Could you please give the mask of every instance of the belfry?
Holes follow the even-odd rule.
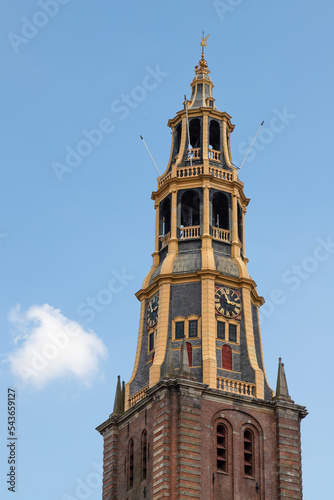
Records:
[[[118,379],[113,413],[97,428],[104,440],[103,500],[129,500],[169,498],[173,500],[270,500],[302,498],[300,423],[307,414],[305,407],[295,404],[289,395],[283,363],[279,360],[276,393],[271,390],[266,377],[261,340],[259,309],[264,302],[248,272],[245,245],[244,220],[249,199],[244,195],[244,187],[232,162],[230,136],[234,128],[229,115],[216,107],[210,72],[203,53],[206,40],[202,38],[202,55],[191,83],[191,97],[184,100],[184,107],[168,124],[172,131],[172,146],[166,170],[158,179],[156,191],[152,193],[156,215],[153,264],[136,296],[141,304],[137,350],[132,376],[126,386]]]

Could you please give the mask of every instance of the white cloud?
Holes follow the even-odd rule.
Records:
[[[75,376],[81,381],[88,385],[93,377],[98,373],[100,360],[107,357],[107,349],[101,339],[91,330],[86,331],[80,324],[65,317],[60,311],[47,304],[42,306],[34,305],[25,312],[21,312],[19,305],[12,309],[8,316],[9,321],[15,326],[14,341],[18,346],[8,357],[12,372],[25,383],[33,385],[39,388],[44,387],[48,382],[69,376]]]

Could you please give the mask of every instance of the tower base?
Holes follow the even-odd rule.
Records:
[[[307,413],[305,408],[290,401],[277,400],[267,401],[208,388],[205,384],[180,378],[162,380],[148,391],[143,399],[121,415],[112,414],[107,421],[97,427],[104,439],[103,500],[137,500],[142,499],[157,500],[163,498],[174,500],[247,500],[302,499],[300,423]]]

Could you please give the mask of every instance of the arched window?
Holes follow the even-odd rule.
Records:
[[[181,202],[181,225],[186,227],[189,226],[193,226],[200,225],[200,201],[198,193],[195,191],[191,190],[186,192],[182,195]]]
[[[232,350],[230,346],[226,345],[225,344],[222,348],[222,369],[228,370],[232,370]]]
[[[128,488],[129,490],[133,488],[134,476],[134,442],[131,438],[128,444]]]
[[[254,438],[253,433],[250,429],[246,429],[244,432],[244,472],[245,476],[252,477],[254,477],[254,462],[253,458]]]
[[[182,131],[182,122],[180,122],[177,126],[174,131],[174,155],[176,156],[178,153],[180,148]]]
[[[238,237],[240,242],[243,243],[243,229],[242,214],[242,210],[238,202],[237,209],[238,229]]]
[[[170,198],[166,198],[162,203],[161,205],[160,212],[160,236],[164,236],[170,232],[171,228],[171,207]]]
[[[186,343],[188,357],[189,363],[189,367],[192,367],[192,344],[189,342]]]
[[[228,199],[226,195],[220,192],[214,194],[212,201],[212,226],[228,230],[229,228],[229,203]]]
[[[225,425],[221,424],[220,423],[217,427],[217,471],[222,472],[227,472],[227,429]]]
[[[189,141],[192,148],[199,148],[200,146],[201,124],[199,119],[197,118],[193,118],[195,119],[190,120],[189,127],[190,141]]]
[[[220,150],[220,127],[218,122],[214,120],[213,119],[210,123],[209,132],[209,148],[211,148],[218,151]]]
[[[142,434],[141,451],[142,466],[141,469],[142,476],[142,480],[146,480],[147,474],[147,461],[148,457],[147,440],[147,432],[145,429]]]

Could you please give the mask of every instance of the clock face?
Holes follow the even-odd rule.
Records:
[[[242,308],[241,300],[238,294],[233,290],[226,287],[222,287],[215,291],[215,306],[218,312],[224,316],[228,318],[232,318],[237,316],[240,312]]]
[[[152,327],[157,323],[158,317],[159,296],[160,295],[156,295],[150,299],[147,303],[147,310],[146,314],[147,316],[147,322],[148,328]]]

